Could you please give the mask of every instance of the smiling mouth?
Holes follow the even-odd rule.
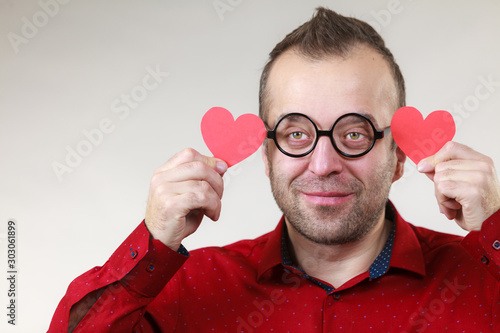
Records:
[[[302,194],[306,199],[309,202],[315,205],[328,206],[337,206],[344,203],[348,201],[354,197],[353,193],[326,192],[302,192]]]

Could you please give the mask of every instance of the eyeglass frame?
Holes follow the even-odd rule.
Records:
[[[319,130],[315,122],[307,115],[295,112],[286,114],[279,118],[272,130],[267,130],[267,138],[273,140],[277,148],[284,154],[290,157],[297,158],[306,156],[314,150],[321,136],[328,136],[335,150],[344,157],[353,158],[358,158],[365,155],[371,151],[378,139],[384,138],[389,131],[390,133],[390,125],[382,130],[377,130],[371,120],[365,115],[358,113],[348,113],[341,116],[337,119],[329,130]],[[374,136],[371,146],[365,151],[359,154],[348,154],[340,150],[337,146],[333,137],[333,131],[336,125],[339,121],[348,116],[360,116],[366,120],[373,130]],[[282,120],[290,116],[302,116],[309,120],[313,125],[316,133],[316,137],[311,149],[310,149],[304,153],[298,154],[292,154],[285,151],[278,143],[276,136],[276,129]]]

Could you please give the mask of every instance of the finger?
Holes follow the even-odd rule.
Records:
[[[454,142],[450,141],[443,146],[437,153],[422,160],[421,160],[417,166],[417,170],[420,172],[427,173],[434,171],[435,167],[440,163],[452,160],[469,160],[484,161],[488,158],[486,156],[479,153],[467,146]]]
[[[460,210],[454,209],[450,209],[444,206],[440,205],[440,212],[445,215],[447,219],[452,220],[456,219],[459,215],[460,214]]]
[[[164,164],[157,169],[156,172],[162,172],[167,170],[172,169],[182,164],[191,162],[195,161],[199,161],[204,163],[208,166],[215,170],[222,175],[226,172],[228,167],[226,162],[220,159],[203,155],[191,148],[186,148],[180,152],[175,155]]]
[[[480,189],[484,189],[488,187],[491,178],[484,172],[477,168],[483,165],[479,162],[475,162],[470,164],[473,164],[477,166],[473,168],[456,169],[454,168],[445,168],[435,173],[434,178],[434,182],[441,192],[451,198],[455,199],[460,202],[462,197],[467,197],[476,192]]]
[[[490,165],[486,161],[480,160],[474,160],[454,159],[456,160],[451,160],[439,163],[435,166],[434,171],[436,173],[440,173],[454,170],[461,171],[474,171],[483,172],[484,174],[488,174],[492,173],[492,169]]]
[[[185,217],[193,211],[200,210],[206,216],[216,222],[219,219],[222,205],[219,196],[210,188],[206,188],[199,192],[190,192],[184,193],[176,197],[178,199],[178,203],[186,209],[182,213]]]
[[[185,193],[193,192],[194,193],[200,193],[206,191],[212,191],[216,194],[219,199],[222,199],[222,193],[207,181],[203,180],[187,180],[189,181],[179,182],[172,185],[169,190],[172,195],[182,195]]]
[[[431,172],[427,172],[423,173],[431,180],[434,181],[435,173],[436,172],[432,171]]]
[[[454,180],[444,180],[440,179],[435,181],[435,190],[436,198],[441,210],[449,219],[450,215],[450,211],[455,211],[461,214],[465,214],[470,217],[478,213],[473,213],[474,210],[481,209],[482,194],[480,188],[476,186],[477,182],[470,180],[474,179],[473,171],[457,171],[456,174],[465,174],[465,176],[461,176]],[[441,177],[439,174],[437,178]],[[468,178],[469,180],[462,180]]]
[[[463,206],[454,199],[449,197],[443,193],[439,186],[435,186],[435,194],[440,212],[446,216],[450,220],[455,219]]]
[[[466,181],[471,177],[466,173],[470,173],[467,171],[448,171],[446,172],[436,173],[434,177],[436,196],[438,203],[441,204],[451,199],[461,202],[460,201],[459,195],[463,193],[469,188],[469,181]]]
[[[436,181],[436,175],[442,180],[458,178],[461,175],[466,175],[466,173],[460,174],[456,172],[461,171],[473,171],[482,172],[480,171],[488,172],[490,168],[487,164],[481,161],[459,160],[449,160],[451,161],[442,162],[436,165],[433,170],[425,173],[426,176],[433,181]],[[465,177],[464,180],[468,180]]]
[[[154,176],[153,182],[159,186],[163,183],[168,183],[175,186],[175,183],[180,183],[188,181],[205,181],[216,191],[220,198],[222,198],[224,185],[222,176],[213,169],[209,167],[204,163],[200,161],[191,162],[182,164],[176,168],[167,170]]]
[[[219,219],[221,208],[221,199],[219,195],[208,182],[192,180],[173,184],[166,182],[158,186],[150,189],[150,195],[148,201],[148,206],[146,212],[146,224],[152,235],[171,248],[176,249],[185,237],[196,231],[201,222],[204,215],[215,221]]]
[[[462,205],[454,199],[449,199],[447,200],[442,202],[441,205],[446,208],[452,210],[460,210],[462,207]]]
[[[194,181],[189,184],[183,184],[184,188],[181,194],[176,195],[171,192],[161,194],[156,197],[157,202],[162,202],[162,209],[164,213],[168,215],[168,218],[178,221],[182,220],[186,217],[193,211],[199,210],[212,219],[217,219],[221,208],[221,200],[217,193],[205,182],[200,182],[196,185]],[[162,219],[167,218],[165,215]]]

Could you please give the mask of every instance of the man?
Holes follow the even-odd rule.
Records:
[[[94,268],[73,281],[55,314],[49,331],[173,332],[180,331],[252,332],[261,331],[294,332],[335,331],[358,332],[434,332],[439,331],[496,332],[500,331],[500,268],[500,188],[491,159],[457,143],[449,143],[436,154],[419,163],[418,170],[427,174],[435,183],[437,201],[442,212],[471,233],[464,239],[412,226],[403,220],[388,200],[389,186],[403,175],[404,153],[394,144],[388,128],[394,111],[405,103],[404,81],[392,55],[379,35],[365,23],[319,8],[313,18],[290,34],[275,47],[261,78],[260,114],[268,129],[268,140],[264,143],[263,157],[276,201],[284,214],[275,231],[254,240],[243,241],[221,248],[209,248],[193,251],[189,256],[181,244],[184,238],[196,231],[204,216],[216,221],[220,214],[223,189],[222,177],[227,168],[223,161],[202,155],[191,149],[183,150],[157,169],[152,179],[145,220],[116,251],[104,266]]]

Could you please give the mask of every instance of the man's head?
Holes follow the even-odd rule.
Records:
[[[371,119],[376,129],[380,130],[389,126],[392,115],[397,107],[404,103],[404,86],[402,76],[399,84],[397,77],[401,75],[382,40],[371,27],[356,20],[346,18],[320,8],[313,19],[286,37],[271,54],[271,61],[264,70],[261,88],[261,116],[271,130],[281,116],[294,112],[303,113],[313,120],[320,130],[328,130],[338,118],[348,113],[360,113]],[[297,233],[314,242],[324,244],[343,244],[357,241],[369,232],[375,225],[383,220],[383,214],[391,183],[402,176],[405,155],[393,146],[392,140],[389,136],[377,141],[370,152],[359,158],[344,157],[335,150],[329,138],[320,137],[313,151],[306,156],[296,158],[284,155],[271,140],[267,141],[263,155],[266,163],[266,172],[270,178],[274,196],[288,223]],[[370,43],[363,41],[357,36],[364,36],[370,39]],[[334,49],[333,44],[338,45],[338,50]],[[294,40],[298,45],[287,41]],[[324,25],[333,25],[332,29]],[[300,133],[307,136],[311,133]]]
[[[334,56],[341,57],[348,57],[353,48],[360,44],[364,44],[376,51],[387,61],[394,79],[395,87],[395,109],[406,105],[406,97],[404,78],[391,52],[386,46],[381,36],[367,23],[351,17],[345,17],[323,7],[319,7],[312,19],[299,27],[289,34],[271,51],[269,61],[265,66],[261,75],[259,95],[259,115],[265,122],[269,106],[272,101],[269,97],[268,84],[269,74],[277,58],[285,52],[291,50],[309,59],[316,60]]]

